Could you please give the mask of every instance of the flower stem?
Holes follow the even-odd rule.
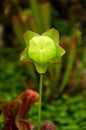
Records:
[[[44,75],[40,74],[40,78],[39,89],[39,95],[40,97],[39,102],[38,115],[38,130],[40,130],[41,117],[41,110],[42,98],[42,82],[43,76]]]

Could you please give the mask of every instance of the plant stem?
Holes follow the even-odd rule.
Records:
[[[43,76],[44,75],[40,74],[40,78],[39,89],[39,98],[40,96],[39,102],[38,115],[38,130],[40,130],[41,117],[41,110],[42,98],[42,82]]]

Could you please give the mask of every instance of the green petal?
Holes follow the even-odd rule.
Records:
[[[58,44],[57,49],[57,57],[60,58],[65,54],[65,50],[60,46]]]
[[[26,31],[23,35],[24,39],[26,43],[26,45],[28,45],[30,40],[35,36],[39,36],[40,35],[36,33],[28,30],[29,31]]]
[[[51,38],[55,43],[57,46],[59,43],[59,32],[55,29],[53,28],[49,30],[42,34],[43,36],[47,36]]]
[[[23,61],[27,59],[28,57],[27,53],[28,55],[27,51],[28,53],[27,48],[28,47],[26,47],[23,52],[22,52],[20,57],[20,61]]]
[[[57,50],[56,57],[51,60],[50,63],[60,63],[61,62],[61,58],[65,53],[65,51],[62,47],[58,46],[57,46]]]
[[[47,69],[47,64],[42,64],[42,65],[35,62],[34,63],[34,64],[38,73],[45,73]]]

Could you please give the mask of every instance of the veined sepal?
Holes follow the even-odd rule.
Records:
[[[42,74],[46,72],[48,65],[49,64],[42,64],[42,65],[35,62],[34,63],[35,67],[38,73]]]

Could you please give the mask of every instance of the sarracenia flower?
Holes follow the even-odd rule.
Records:
[[[28,59],[31,61],[32,60],[34,62],[36,69],[39,73],[45,73],[48,65],[48,63],[55,63],[59,61],[65,52],[64,49],[59,46],[59,34],[57,30],[55,29],[51,29],[41,35],[38,34],[31,31],[26,31],[24,34],[24,39],[26,43],[26,45],[27,45],[25,49],[22,53],[20,59],[22,61]]]

